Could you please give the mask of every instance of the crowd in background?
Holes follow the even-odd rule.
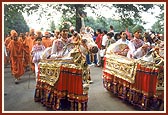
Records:
[[[53,34],[46,31],[43,36],[42,31],[35,31],[34,29],[30,29],[30,31],[25,33],[18,33],[14,30],[11,30],[10,35],[6,36],[4,42],[4,62],[5,66],[10,64],[12,75],[13,75],[15,79],[15,84],[16,82],[17,84],[21,77],[25,72],[30,70],[34,72],[37,80],[38,66],[38,61],[39,63],[41,57],[40,56],[45,49],[49,47],[53,47],[57,49],[57,50],[52,49],[51,53],[56,53],[54,54],[58,57],[62,55],[59,54],[62,54],[61,50],[67,43],[76,42],[80,39],[81,39],[82,35],[81,36],[77,36],[77,34],[81,34],[82,33],[77,33],[73,28],[69,29],[60,30],[56,29]],[[156,46],[160,48],[164,48],[164,36],[161,34],[156,33],[152,31],[150,32],[143,32],[143,34],[141,28],[135,28],[132,34],[127,31],[129,30],[121,30],[121,32],[115,32],[115,30],[112,25],[111,27],[110,25],[109,30],[105,30],[97,29],[94,33],[89,26],[85,28],[87,29],[83,32],[90,34],[92,38],[97,45],[98,49],[98,53],[93,53],[89,52],[86,56],[86,60],[88,65],[92,66],[93,65],[97,67],[103,67],[103,57],[104,57],[108,47],[112,44],[117,43],[123,43],[128,45],[129,47],[124,51],[120,52],[116,52],[116,54],[125,56],[129,58],[132,58],[137,59],[143,56],[148,53],[151,49],[156,47]],[[124,53],[127,52],[126,54]]]

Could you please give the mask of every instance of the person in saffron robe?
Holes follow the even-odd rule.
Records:
[[[29,52],[30,59],[29,64],[33,73],[35,72],[35,66],[33,62],[32,64],[32,60],[31,53],[33,45],[35,45],[35,38],[36,38],[35,34],[35,30],[34,29],[30,29],[28,40]]]
[[[36,37],[42,37],[43,36],[41,31],[39,30],[37,31],[36,32]]]
[[[20,33],[18,41],[19,40],[21,42],[22,42],[24,50],[24,67],[26,71],[28,70],[30,57],[29,54],[29,49],[28,42],[28,38],[22,33]]]
[[[16,36],[17,36],[17,32],[15,30],[11,30],[10,34],[5,40],[5,46],[7,47],[11,40]],[[7,48],[7,50],[8,50],[8,49]]]
[[[43,52],[45,49],[45,47],[42,43],[42,38],[41,37],[37,37],[35,41],[36,41],[36,43],[33,47],[31,52],[33,59],[32,61],[35,65],[35,70],[36,82],[38,78],[38,64],[41,58],[41,56]]]
[[[52,39],[51,41],[49,32],[45,32],[45,37],[42,38],[42,43],[47,49],[47,47],[51,47],[52,45]]]
[[[29,36],[29,32],[25,32],[25,37],[28,37]]]
[[[13,38],[10,42],[7,47],[8,47],[10,54],[11,66],[11,70],[13,77],[14,75],[15,80],[15,84],[19,83],[18,82],[18,80],[20,80],[20,78],[24,73],[23,58],[23,54],[24,48],[23,50],[23,45],[19,40],[18,42],[18,37],[16,32],[14,37],[13,35]]]
[[[8,47],[7,47],[10,42],[17,34],[18,33],[14,30],[11,30],[10,32],[10,36],[9,34],[5,39],[4,43],[6,50],[6,64],[5,62],[6,65],[10,64],[10,53]]]

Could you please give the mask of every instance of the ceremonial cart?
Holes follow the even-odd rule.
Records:
[[[88,94],[89,86],[89,80],[90,72],[87,65],[83,64],[75,63],[73,59],[62,58],[53,60],[48,59],[42,60],[41,60],[39,64],[39,71],[38,78],[35,91],[34,99],[36,102],[40,102],[45,106],[53,110],[61,110],[80,111],[86,111],[87,109]]]
[[[103,84],[105,88],[109,91],[113,93],[120,98],[125,102],[130,104],[143,110],[160,110],[160,111],[164,110],[164,67],[163,63],[158,65],[158,64],[146,61],[134,59],[130,59],[124,56],[118,55],[114,54],[106,54],[104,58],[104,63],[103,74],[102,79],[103,77]]]

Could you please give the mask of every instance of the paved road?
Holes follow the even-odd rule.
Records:
[[[15,84],[14,82],[14,78],[11,76],[11,72],[9,67],[4,69],[3,86],[2,88],[4,89],[2,94],[2,98],[4,98],[2,104],[2,110],[5,112],[18,112],[18,111],[22,112],[29,111],[33,112],[36,111],[36,112],[43,111],[48,111],[45,106],[44,108],[41,103],[35,102],[34,101],[34,97],[35,83],[35,79],[32,73],[30,72],[26,72],[26,74],[22,77],[20,82],[19,84]],[[132,111],[130,112],[137,111],[134,107],[125,103],[120,99],[116,97],[110,92],[109,92],[103,87],[102,78],[102,68],[98,67],[93,67],[92,65],[91,70],[91,75],[93,82],[94,83],[90,84],[89,95],[88,105],[87,110],[91,112],[100,111],[104,112],[104,111],[112,113],[115,112],[127,112]]]

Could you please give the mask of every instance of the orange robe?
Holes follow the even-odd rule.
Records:
[[[42,39],[42,43],[45,47],[45,48],[53,46],[52,45],[52,40],[49,38],[43,37]]]
[[[27,39],[28,44],[29,48],[29,57],[30,55],[29,60],[30,58],[29,63],[31,67],[31,69],[34,73],[35,70],[35,66],[33,62],[32,63],[32,58],[31,54],[32,48],[35,44],[35,36],[29,36]]]
[[[4,42],[5,48],[6,46],[6,51],[7,55],[4,56],[4,64],[7,65],[10,63],[9,56],[10,52],[9,54],[9,50],[8,47],[7,47],[11,40],[11,37],[7,37]]]
[[[29,51],[31,54],[32,48],[35,44],[35,36],[29,36],[27,39],[28,44],[29,48]]]
[[[30,62],[30,53],[29,49],[28,38],[27,37],[23,40],[20,36],[18,40],[21,42],[22,42],[24,51],[24,67],[25,67],[29,66]]]
[[[17,41],[11,40],[7,47],[8,47],[8,48],[10,52],[11,66],[11,71],[13,76],[17,79],[23,75],[24,74],[23,61],[23,44],[19,41]]]
[[[4,42],[6,47],[6,49],[11,40],[11,37],[7,37]]]

